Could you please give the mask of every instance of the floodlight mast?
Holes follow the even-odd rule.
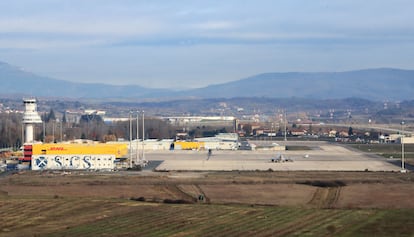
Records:
[[[287,141],[287,117],[286,110],[284,110],[284,131],[285,129],[284,134],[284,141]]]
[[[405,173],[408,171],[405,168],[405,159],[404,142],[404,131],[403,127],[404,125],[404,121],[402,121],[401,124],[401,140],[400,138],[401,144],[401,151],[402,155],[401,156],[401,173]]]
[[[142,154],[141,161],[142,165],[145,165],[146,163],[144,151],[145,146],[144,148],[145,134],[145,113],[143,109],[142,114]]]
[[[132,114],[130,110],[129,115],[129,167],[132,168]]]
[[[137,111],[136,120],[137,120],[136,123],[136,160],[138,164],[139,162],[139,155],[138,150],[139,150],[138,146],[139,138],[139,111]]]

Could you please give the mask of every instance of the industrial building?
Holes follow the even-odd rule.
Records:
[[[109,144],[99,143],[49,143],[51,144],[36,143],[33,138],[35,124],[43,123],[37,111],[36,99],[23,99],[25,109],[22,122],[25,126],[25,143],[23,147],[23,157],[19,157],[19,164],[21,168],[30,168],[33,170],[92,170],[112,170],[116,168],[116,164],[128,158],[128,146],[120,143]]]
[[[238,133],[221,133],[213,137],[202,138],[198,138],[191,141],[167,139],[161,140],[140,140],[138,139],[130,141],[102,143],[82,140],[77,142],[73,141],[65,143],[38,143],[33,140],[34,124],[43,123],[38,113],[35,99],[24,99],[25,110],[22,123],[25,124],[25,143],[23,147],[23,153],[18,160],[20,167],[25,169],[40,170],[113,170],[119,168],[133,167],[139,164],[146,164],[144,151],[181,150],[237,150],[240,146]],[[213,117],[212,121],[219,120],[234,121],[234,117]],[[207,119],[204,117],[200,117],[192,121],[184,119],[185,123],[194,122],[201,122]],[[98,114],[98,111],[87,111],[87,114]],[[174,121],[182,121],[179,119]]]
[[[24,145],[24,158],[26,161],[31,160],[31,170],[60,170],[64,169],[77,170],[114,170],[116,167],[116,163],[126,159],[128,152],[128,147],[124,144],[106,144],[102,143],[90,144],[57,144],[53,143],[49,144],[42,144]]]

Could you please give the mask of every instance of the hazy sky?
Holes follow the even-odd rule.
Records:
[[[1,0],[0,5],[0,60],[41,75],[77,82],[99,82],[111,84],[135,84],[147,87],[166,88],[192,88],[236,80],[264,72],[310,71],[340,71],[367,68],[392,67],[414,70],[414,1],[410,0],[239,0],[187,0],[111,0]]]

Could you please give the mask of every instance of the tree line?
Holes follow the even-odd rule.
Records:
[[[105,123],[101,116],[93,116],[85,115],[81,116],[79,122],[67,122],[64,115],[61,119],[57,119],[52,109],[52,111],[41,116],[44,123],[34,125],[34,135],[36,140],[48,143],[53,142],[58,142],[77,139],[87,139],[104,142],[113,141],[123,139],[128,140],[130,136],[130,130],[132,130],[132,138],[135,139],[137,138],[142,139],[142,120],[138,120],[138,131],[136,118],[131,121],[132,129],[130,129],[130,122],[126,121],[109,123]],[[0,148],[13,147],[18,147],[22,146],[24,138],[24,125],[22,122],[22,114],[14,113],[0,113]],[[145,118],[145,132],[144,130],[145,139],[153,139],[172,138],[176,132],[174,127],[162,120],[154,118]]]
[[[136,139],[153,139],[175,139],[177,132],[182,132],[183,128],[175,126],[161,119],[148,116],[144,118],[145,122],[144,128],[142,118],[133,118],[129,121],[122,121],[109,123],[105,123],[101,116],[93,114],[80,116],[79,120],[75,122],[68,122],[65,113],[59,118],[52,109],[50,112],[42,114],[42,124],[36,124],[34,127],[34,136],[35,140],[47,143],[54,143],[78,139],[85,139],[104,142],[123,140]],[[0,148],[13,147],[18,148],[22,146],[24,139],[24,125],[22,121],[23,114],[15,113],[0,113]],[[183,130],[189,135],[182,139],[192,139],[196,137],[209,136],[213,136],[217,133],[231,131],[231,128],[222,127],[218,128],[213,126],[199,126]]]

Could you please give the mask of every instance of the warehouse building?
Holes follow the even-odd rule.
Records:
[[[52,143],[50,144],[39,144],[25,145],[24,150],[24,159],[27,161],[31,160],[31,166],[32,170],[112,170],[116,168],[116,163],[127,158],[128,148],[125,144],[106,144],[102,143],[90,144],[58,144]]]

